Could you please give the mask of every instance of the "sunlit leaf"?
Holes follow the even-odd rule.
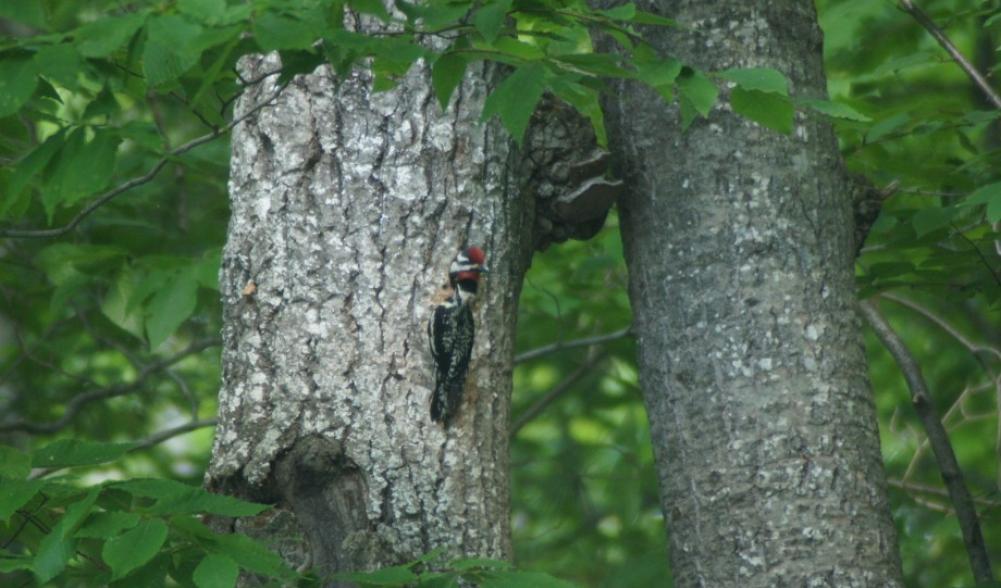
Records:
[[[198,588],[232,588],[235,584],[239,574],[239,566],[230,558],[224,555],[208,554],[196,567],[193,574],[193,581]]]
[[[735,112],[768,128],[787,134],[791,132],[793,127],[794,108],[791,101],[787,97],[777,93],[747,90],[739,86],[731,92],[730,101],[731,106]]]
[[[122,578],[149,561],[156,555],[167,538],[168,530],[167,525],[161,519],[152,519],[140,523],[135,527],[114,538],[107,540],[102,549],[102,559],[112,570],[112,579]]]
[[[442,109],[446,108],[455,89],[461,81],[467,65],[466,59],[455,53],[445,53],[436,60],[432,67],[432,85],[439,103]]]
[[[0,117],[8,116],[17,112],[31,96],[35,89],[37,81],[36,63],[29,55],[8,53],[0,56]]]
[[[483,109],[482,118],[486,120],[495,114],[499,115],[504,126],[516,141],[520,143],[532,114],[545,89],[544,79],[546,70],[541,64],[531,63],[518,69],[499,84],[487,99]]]
[[[61,439],[48,444],[32,453],[32,466],[38,468],[50,468],[92,465],[113,461],[121,457],[136,445],[132,443],[108,443],[77,439]]]
[[[723,78],[735,82],[741,89],[772,93],[788,96],[788,81],[782,73],[772,68],[738,68],[719,71],[718,75]]]

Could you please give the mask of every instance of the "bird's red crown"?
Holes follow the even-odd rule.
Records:
[[[471,246],[466,249],[465,252],[466,257],[472,262],[479,265],[483,265],[485,262],[485,255],[484,251],[480,248],[476,246]]]

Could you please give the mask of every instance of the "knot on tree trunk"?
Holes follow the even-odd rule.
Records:
[[[621,193],[622,181],[608,177],[609,153],[598,146],[590,121],[567,104],[551,96],[546,96],[537,109],[525,138],[522,161],[525,182],[522,188],[537,196],[534,235],[534,245],[537,250],[543,250],[551,244],[573,239],[585,240],[594,236],[602,227],[608,212]]]

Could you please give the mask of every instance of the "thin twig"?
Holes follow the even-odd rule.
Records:
[[[130,453],[147,449],[172,438],[199,429],[214,426],[218,423],[216,419],[204,419],[202,420],[193,420],[182,425],[155,433],[145,439],[135,442],[138,443],[127,451]],[[42,478],[67,468],[63,467],[42,468],[33,470],[28,479],[34,480]]]
[[[925,429],[925,433],[934,453],[939,470],[948,492],[959,522],[974,578],[979,583],[992,583],[994,578],[974,502],[967,487],[947,433],[939,417],[918,364],[906,346],[873,302],[867,300],[860,303],[860,309],[879,339],[896,361],[908,385],[913,405]]]
[[[562,350],[583,346],[595,345],[612,341],[627,337],[631,334],[632,327],[630,326],[625,328],[606,334],[578,339],[564,342],[560,341],[542,346],[525,352],[515,356],[514,363],[519,364]]]
[[[939,487],[915,482],[911,482],[900,479],[891,478],[887,480],[888,485],[910,492],[919,492],[931,494],[944,497],[948,497],[948,491]],[[994,501],[983,498],[978,498],[974,497],[974,502],[988,508],[997,508],[1001,507],[1001,501]]]
[[[144,450],[177,436],[203,428],[215,426],[217,423],[217,419],[213,418],[211,419],[193,420],[182,425],[154,433],[145,439],[139,441],[137,445],[128,451],[133,452]]]
[[[0,424],[0,432],[22,431],[33,434],[48,434],[56,432],[69,424],[84,407],[92,402],[125,395],[138,390],[152,374],[165,369],[191,355],[196,354],[208,348],[220,345],[220,338],[210,338],[194,342],[185,349],[172,356],[147,365],[139,374],[134,382],[88,391],[74,396],[67,404],[63,415],[54,421],[39,423],[23,420],[19,420],[5,424]]]
[[[976,68],[956,47],[942,29],[937,26],[926,13],[911,0],[899,0],[899,5],[930,33],[935,39],[949,54],[973,82],[984,94],[990,103],[996,108],[1001,109],[1001,96],[993,89],[988,81]]]
[[[930,321],[934,323],[946,332],[976,356],[981,353],[993,355],[1001,361],[1001,350],[993,347],[976,343],[969,339],[950,324],[929,309],[913,301],[890,292],[885,292],[880,294],[880,298],[889,299],[913,310],[920,314]]]
[[[226,125],[212,132],[188,142],[167,153],[146,173],[131,179],[106,192],[80,211],[73,219],[63,226],[50,229],[0,229],[0,237],[27,238],[49,238],[61,236],[75,229],[84,219],[117,196],[136,187],[147,183],[154,179],[163,168],[173,159],[195,148],[211,141],[221,136],[263,108],[267,106],[276,99],[285,86],[281,86],[272,95]]]
[[[516,419],[511,426],[510,437],[513,438],[521,428],[537,416],[561,395],[567,391],[575,384],[592,370],[608,355],[608,351],[603,351],[593,357],[589,356],[581,365],[538,400]]]

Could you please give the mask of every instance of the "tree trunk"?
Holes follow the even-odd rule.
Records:
[[[609,101],[613,149],[619,157],[628,195],[621,203],[622,226],[639,349],[640,374],[649,416],[669,538],[676,587],[901,586],[895,529],[890,518],[876,422],[854,303],[852,218],[848,184],[831,127],[816,116],[797,113],[794,133],[785,137],[735,115],[723,103],[682,133],[677,112],[637,84],[623,84]],[[679,0],[639,6],[677,19],[692,29],[649,31],[661,51],[708,71],[734,67],[773,67],[787,74],[795,96],[826,98],[819,32],[813,2],[769,2]]]
[[[220,276],[225,325],[218,427],[206,483],[221,491],[277,503],[275,511],[239,528],[271,540],[293,564],[328,571],[358,570],[400,563],[441,546],[449,553],[504,558],[510,556],[508,424],[514,330],[520,286],[531,251],[532,203],[511,186],[511,141],[493,125],[478,122],[486,87],[482,70],[465,78],[445,115],[433,97],[426,69],[416,65],[394,91],[373,94],[368,73],[355,73],[337,83],[328,67],[295,79],[273,104],[234,129],[230,186],[232,213]],[[447,278],[449,264],[464,243],[485,248],[491,270],[474,309],[478,334],[464,401],[457,419],[447,429],[429,419],[429,397],[433,383],[425,327],[432,298]],[[275,77],[248,89],[238,104],[237,117],[271,94]],[[242,73],[247,80],[278,69],[277,57],[246,59]]]

